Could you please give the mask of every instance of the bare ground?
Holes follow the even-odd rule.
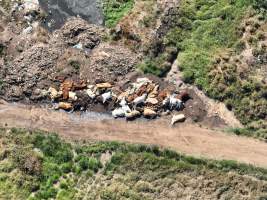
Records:
[[[228,159],[255,165],[262,167],[267,167],[267,143],[262,142],[251,138],[239,137],[232,135],[228,135],[219,131],[202,128],[194,124],[188,123],[180,124],[174,127],[170,127],[169,122],[169,118],[163,118],[149,122],[140,121],[130,122],[127,123],[123,120],[103,119],[94,120],[95,118],[82,118],[76,114],[68,114],[64,112],[56,112],[43,108],[39,108],[22,105],[10,104],[3,102],[0,105],[0,126],[13,127],[17,127],[33,129],[39,129],[47,131],[59,133],[61,136],[73,139],[79,139],[109,141],[118,141],[134,143],[153,144],[174,149],[180,152],[196,156],[212,158],[213,159]]]

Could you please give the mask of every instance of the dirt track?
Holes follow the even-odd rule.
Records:
[[[229,135],[216,131],[206,129],[190,124],[181,124],[175,127],[170,127],[168,122],[164,119],[152,121],[148,123],[142,121],[134,122],[126,122],[122,120],[116,120],[104,119],[100,120],[82,119],[78,116],[75,116],[60,112],[51,111],[46,109],[30,107],[19,105],[0,103],[0,126],[31,128],[33,129],[37,128],[43,130],[56,132],[63,136],[78,139],[87,139],[107,141],[119,141],[135,143],[155,144],[164,147],[168,147],[187,154],[217,159],[228,159],[256,165],[256,166],[267,167],[267,143],[262,142],[250,138],[240,137]]]

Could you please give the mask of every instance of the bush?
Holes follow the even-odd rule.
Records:
[[[44,188],[36,193],[36,198],[41,199],[55,199],[56,196],[58,191],[57,190],[57,189],[50,187],[52,188]]]
[[[79,167],[83,170],[87,170],[89,167],[89,158],[87,157],[81,157],[81,158],[78,163],[79,163]]]
[[[102,165],[100,161],[94,158],[90,158],[88,163],[88,167],[89,169],[95,171],[93,172],[97,172],[99,168],[102,168]]]
[[[3,55],[5,46],[1,44],[0,45],[0,57]]]
[[[254,8],[259,9],[263,9],[267,10],[267,0],[254,0],[254,5],[253,3]]]
[[[81,70],[80,69],[80,62],[75,60],[72,60],[68,63],[77,71]]]
[[[70,173],[72,170],[73,164],[70,162],[66,163],[65,163],[61,165],[61,169],[63,173]]]
[[[40,157],[34,152],[26,148],[27,149],[21,148],[17,149],[15,148],[12,153],[12,155],[13,163],[23,172],[30,175],[35,175],[39,176],[41,174],[42,170],[42,158]]]
[[[245,51],[246,45],[245,41],[241,40],[240,40],[235,44],[234,48],[238,54],[239,53],[242,52],[244,49]]]

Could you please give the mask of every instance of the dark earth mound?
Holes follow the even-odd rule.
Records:
[[[47,17],[45,21],[44,22],[44,26],[51,31],[52,31],[61,27],[69,17],[75,16],[79,16],[90,23],[101,25],[103,24],[103,19],[102,10],[100,4],[96,1],[98,0],[62,0],[58,1],[50,0],[39,0],[40,5],[45,12],[46,10],[47,16]]]

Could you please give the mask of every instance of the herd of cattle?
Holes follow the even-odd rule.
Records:
[[[74,82],[76,81],[66,81],[62,82],[59,88],[51,87],[49,88],[48,93],[51,99],[55,104],[55,109],[61,109],[69,111],[75,110],[75,102],[78,101],[81,93],[89,98],[88,103],[93,104],[101,104],[106,105],[112,103],[111,115],[115,118],[125,118],[128,120],[132,120],[142,116],[150,119],[169,114],[173,111],[181,111],[184,107],[184,103],[191,97],[185,92],[171,91],[160,87],[160,85],[147,78],[137,78],[135,82],[133,82],[124,90],[109,83],[105,82],[92,85],[88,85],[82,81]],[[173,115],[172,124],[186,120],[183,114]]]

